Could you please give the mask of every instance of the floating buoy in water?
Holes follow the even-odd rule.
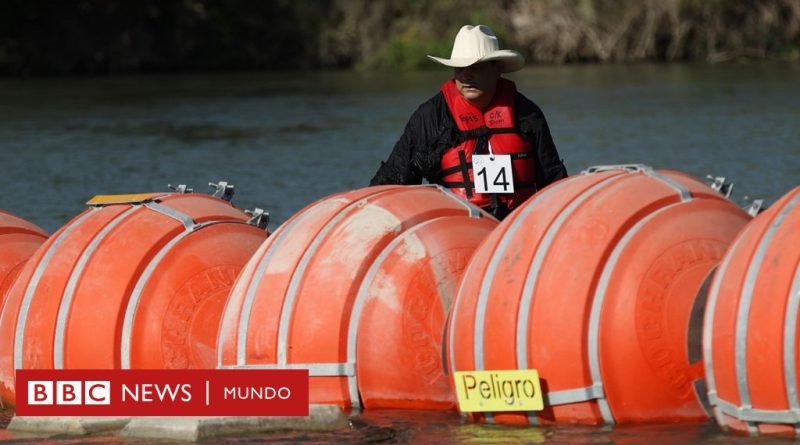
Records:
[[[708,419],[700,399],[704,396],[700,338],[703,305],[694,298],[711,268],[718,263],[730,241],[750,219],[747,214],[710,187],[680,172],[654,170],[642,165],[595,167],[544,188],[505,220],[478,249],[470,262],[453,308],[447,334],[447,359],[450,371],[538,369],[545,405],[544,411],[472,414],[472,420],[505,423],[611,423]]]
[[[798,395],[798,362],[800,358],[798,336],[798,313],[800,306],[800,186],[785,195],[767,210],[756,217],[742,232],[729,250],[715,274],[709,293],[703,341],[709,396],[718,424],[725,429],[750,434],[774,434],[800,438],[800,399]]]
[[[48,235],[45,231],[33,224],[9,213],[0,210],[0,307],[11,285],[18,275],[25,263],[45,241]]]
[[[213,368],[215,364],[215,344],[219,321],[230,288],[240,270],[267,235],[264,229],[248,223],[250,216],[223,199],[196,193],[156,193],[149,194],[95,197],[87,203],[90,207],[54,234],[28,262],[8,294],[0,321],[0,336],[9,342],[0,351],[0,390],[5,401],[14,404],[14,369]]]
[[[224,314],[219,337],[219,367],[228,368],[309,369],[311,402],[358,408],[384,407],[430,409],[452,408],[454,400],[441,365],[441,346],[444,321],[462,272],[475,248],[496,226],[498,221],[446,191],[432,186],[378,186],[332,195],[305,208],[282,225],[259,249],[237,279]]]

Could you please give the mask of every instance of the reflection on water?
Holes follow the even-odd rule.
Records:
[[[0,182],[5,192],[0,197],[0,207],[54,231],[82,210],[84,201],[96,194],[166,190],[166,183],[186,183],[203,192],[208,181],[224,179],[238,186],[236,201],[241,207],[265,207],[279,224],[310,202],[335,192],[365,186],[393,145],[409,115],[447,79],[447,69],[418,73],[367,74],[344,72],[298,73],[261,73],[80,78],[0,79]],[[735,182],[738,199],[745,195],[773,200],[798,184],[800,161],[800,64],[769,63],[745,65],[665,65],[534,67],[510,75],[524,93],[536,101],[545,112],[557,145],[571,174],[592,165],[643,162],[659,168],[680,169],[696,176],[721,175]]]
[[[380,410],[364,412],[361,416],[352,418],[350,429],[332,432],[281,432],[270,434],[222,438],[213,440],[206,443],[243,444],[272,443],[276,444],[303,443],[324,445],[349,444],[418,444],[422,445],[479,444],[497,445],[502,444],[566,444],[570,445],[625,444],[669,445],[720,444],[748,445],[759,444],[784,444],[789,442],[784,439],[772,438],[753,438],[724,434],[712,423],[677,425],[651,425],[604,427],[572,426],[519,427],[495,425],[475,425],[466,423],[455,413]],[[108,435],[85,438],[53,437],[46,439],[0,430],[0,443],[43,443],[48,445],[89,443],[106,444],[145,443],[138,440],[125,440]],[[4,418],[9,419],[8,411],[3,411]]]

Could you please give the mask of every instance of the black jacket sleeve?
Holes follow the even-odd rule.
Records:
[[[370,182],[370,185],[399,184],[405,185],[420,184],[423,178],[430,183],[436,183],[442,155],[451,146],[455,129],[447,110],[446,103],[443,94],[439,92],[420,106],[410,118],[403,133],[386,161],[382,162],[377,172]]]
[[[567,172],[556,148],[544,115],[540,108],[534,103],[518,92],[516,99],[515,110],[518,129],[522,135],[534,148],[536,157],[535,164],[535,173],[537,189],[541,189],[553,182],[567,176]]]
[[[405,128],[403,133],[395,145],[387,160],[381,164],[378,170],[370,182],[370,186],[391,184],[408,185],[420,184],[422,180],[422,173],[414,159],[420,155],[427,145],[423,131],[427,121],[431,118],[428,101],[421,105],[411,117]]]

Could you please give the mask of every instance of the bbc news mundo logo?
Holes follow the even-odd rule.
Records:
[[[276,370],[225,369],[221,370],[17,370],[17,415],[54,416],[213,416],[226,415],[308,416],[309,408],[308,370]]]
[[[81,381],[77,380],[65,381],[32,380],[27,382],[27,404],[32,405],[111,405],[111,381]]]

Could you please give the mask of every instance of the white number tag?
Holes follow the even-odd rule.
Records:
[[[473,155],[472,160],[476,193],[514,193],[513,177],[511,159],[510,155]]]

